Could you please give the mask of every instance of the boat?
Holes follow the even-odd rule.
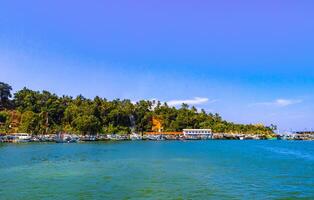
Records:
[[[40,142],[40,139],[37,137],[32,137],[30,140],[30,142]]]
[[[31,138],[31,135],[27,133],[15,133],[10,135],[10,140],[11,138],[12,142],[16,143],[23,142],[30,142]]]
[[[165,138],[161,135],[150,135],[146,136],[147,141],[148,140],[152,140],[157,141],[165,140]]]
[[[55,138],[56,143],[77,143],[79,141],[79,137],[72,135],[69,134],[59,133]]]
[[[86,136],[82,136],[81,139],[83,141],[96,141],[97,139],[98,138],[94,135],[84,135]]]
[[[142,136],[138,134],[134,133],[130,134],[130,139],[133,140],[142,140]]]

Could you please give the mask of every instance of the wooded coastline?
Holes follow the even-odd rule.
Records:
[[[1,98],[0,107],[0,133],[8,133],[23,132],[35,135],[46,134],[53,134],[61,132],[78,134],[82,135],[113,134],[125,135],[133,133],[137,133],[141,134],[153,130],[153,118],[160,120],[162,131],[181,131],[186,128],[205,128],[210,129],[215,133],[244,134],[252,134],[261,135],[264,137],[273,137],[276,126],[273,125],[267,126],[260,124],[237,124],[223,120],[219,114],[206,112],[205,110],[198,110],[193,106],[182,104],[180,108],[173,107],[159,101],[141,100],[137,102],[133,102],[127,99],[122,100],[118,99],[110,100],[97,96],[91,100],[80,95],[74,98],[66,95],[59,96],[48,91],[36,91],[24,88],[11,95],[12,87],[6,83],[0,82],[0,94]]]

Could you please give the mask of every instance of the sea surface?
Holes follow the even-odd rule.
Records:
[[[314,142],[299,141],[229,141],[207,140],[209,141],[132,141],[93,143],[63,144],[48,143],[44,144],[0,144],[0,199],[6,200],[15,199],[31,200],[40,199],[139,199],[291,199],[314,199]]]

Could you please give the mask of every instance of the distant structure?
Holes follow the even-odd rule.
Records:
[[[152,131],[155,132],[162,132],[163,129],[162,124],[162,120],[154,116],[152,119]]]
[[[145,132],[145,135],[183,135],[183,133],[181,132],[173,132],[175,131],[171,132],[167,132],[162,131],[158,132]]]
[[[149,132],[145,132],[144,135],[157,136],[165,136],[174,137],[178,137],[183,135],[183,132],[177,132],[173,131],[167,132],[169,131],[163,131],[162,121],[163,120],[156,116],[153,116],[152,121],[152,130]]]
[[[295,134],[307,134],[314,135],[314,131],[296,131]]]
[[[306,131],[294,131],[286,132],[279,134],[278,133],[278,137],[279,139],[290,140],[314,140],[314,131],[310,130],[312,131],[308,131],[304,130]]]
[[[184,136],[197,136],[208,135],[212,135],[212,133],[211,129],[183,129],[183,132]]]
[[[210,138],[212,137],[212,133],[211,129],[183,129],[183,131],[181,132],[173,132],[163,131],[162,120],[156,116],[155,115],[152,119],[152,130],[151,132],[147,132],[143,133],[146,135],[157,136],[163,136],[178,137],[182,137],[182,136],[189,139],[195,139]]]

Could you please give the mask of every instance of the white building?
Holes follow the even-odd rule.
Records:
[[[212,133],[211,129],[183,129],[183,132],[184,136],[207,136],[212,135]]]

